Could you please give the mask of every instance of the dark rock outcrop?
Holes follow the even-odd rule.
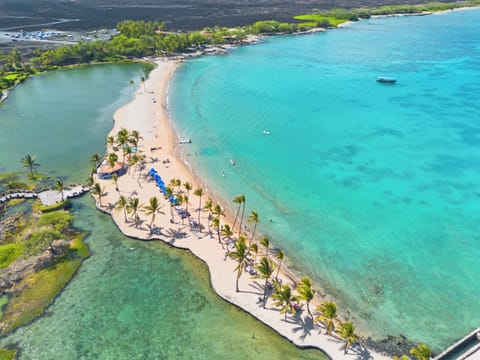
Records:
[[[56,258],[66,254],[69,248],[69,242],[65,240],[55,240],[50,244],[49,248],[39,255],[29,257],[28,259],[20,259],[14,262],[4,269],[0,270],[0,293],[11,292],[13,287],[29,275],[42,269],[50,265]]]

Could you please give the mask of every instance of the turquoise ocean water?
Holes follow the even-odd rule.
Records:
[[[259,45],[235,49],[227,56],[202,57],[185,63],[176,74],[170,91],[171,112],[180,137],[190,137],[194,143],[183,148],[185,158],[196,170],[207,186],[229,201],[238,193],[246,195],[248,212],[255,208],[259,212],[262,232],[270,236],[275,245],[284,249],[296,271],[313,276],[316,284],[338,299],[342,314],[347,308],[359,328],[377,338],[390,334],[403,334],[413,341],[427,343],[436,351],[480,325],[478,307],[480,296],[480,236],[477,231],[480,220],[480,16],[479,9],[426,16],[372,19],[359,22],[345,28],[315,35],[269,38]],[[377,83],[374,79],[380,75],[395,77],[399,81],[394,86]]]
[[[258,359],[276,358],[297,359],[326,359],[320,351],[300,350],[248,315],[219,299],[211,290],[206,266],[185,252],[157,243],[144,243],[128,239],[118,231],[109,217],[97,211],[89,195],[73,201],[74,226],[88,233],[86,240],[92,254],[82,265],[77,274],[42,317],[6,337],[0,339],[0,346],[14,345],[20,349],[20,359]],[[20,159],[28,153],[36,156],[43,172],[64,178],[66,183],[85,180],[89,173],[89,159],[92,152],[104,152],[104,140],[112,125],[113,112],[132,98],[135,86],[129,85],[131,78],[137,82],[146,73],[140,64],[116,64],[52,72],[30,80],[15,89],[0,109],[0,171],[21,171]],[[15,206],[9,209],[9,213],[22,210]]]

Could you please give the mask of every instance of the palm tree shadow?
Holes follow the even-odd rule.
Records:
[[[164,232],[165,236],[170,238],[172,239],[168,242],[173,245],[174,244],[176,240],[185,238],[187,234],[186,232],[182,231],[182,229],[178,229],[169,228]]]
[[[263,295],[263,285],[259,284],[257,281],[253,281],[253,282],[249,284],[249,286],[257,290],[261,291],[261,295]]]
[[[145,221],[146,220],[139,219],[137,220],[132,221],[132,223],[128,226],[131,227],[135,227],[135,228],[143,230],[144,228],[143,229],[143,224]]]
[[[359,356],[357,357],[362,360],[368,360],[372,358],[372,356],[369,350],[360,343],[359,342],[355,342],[348,350],[349,353],[353,353]]]
[[[299,310],[296,315],[295,317],[296,321],[299,326],[294,328],[293,330],[295,333],[299,331],[303,331],[303,333],[300,337],[300,339],[304,340],[308,335],[311,335],[311,332],[314,328],[314,324],[310,316],[308,315],[302,318],[302,314]]]
[[[111,203],[107,203],[109,204],[105,206],[106,209],[111,212],[112,211],[115,209],[115,204]]]

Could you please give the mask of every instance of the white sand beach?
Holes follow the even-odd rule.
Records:
[[[207,232],[207,212],[201,211],[200,222],[204,227],[202,232],[192,231],[187,220],[183,225],[180,217],[175,213],[175,222],[171,224],[170,206],[148,174],[150,168],[155,168],[166,183],[175,178],[192,183],[193,189],[189,195],[189,210],[193,220],[197,221],[198,214],[199,198],[192,193],[202,183],[197,180],[178,156],[178,146],[188,146],[188,144],[178,144],[178,140],[169,122],[165,108],[166,95],[169,79],[179,63],[168,60],[157,60],[157,67],[150,73],[146,82],[139,85],[134,100],[117,111],[114,116],[114,127],[109,135],[115,136],[120,129],[137,130],[144,139],[139,142],[138,151],[145,156],[144,169],[132,167],[128,173],[118,178],[118,192],[113,180],[94,179],[104,189],[100,207],[97,195],[97,208],[110,214],[120,230],[127,236],[145,240],[160,240],[178,248],[187,249],[208,264],[213,288],[224,299],[240,307],[254,316],[300,347],[315,347],[321,349],[334,359],[390,359],[387,355],[376,353],[368,349],[357,347],[344,354],[345,342],[337,337],[325,335],[325,328],[313,323],[307,312],[304,302],[300,302],[302,310],[295,315],[288,314],[286,322],[269,297],[265,310],[258,298],[263,296],[263,279],[251,277],[247,272],[243,272],[239,284],[240,292],[236,292],[235,285],[237,262],[225,256],[225,251],[219,243],[216,234],[211,238]],[[137,228],[128,214],[126,223],[123,210],[114,210],[115,205],[121,195],[127,197],[138,197],[140,204],[147,205],[151,197],[155,196],[161,201],[163,214],[157,215],[153,226],[160,229],[160,235],[151,234],[150,227],[151,217],[139,210],[138,214],[142,222]],[[279,279],[295,288],[294,280],[281,271]],[[202,206],[208,198],[215,199],[214,194],[207,193],[202,196]],[[321,301],[319,297],[311,305],[312,312]],[[257,260],[261,257],[261,249]]]

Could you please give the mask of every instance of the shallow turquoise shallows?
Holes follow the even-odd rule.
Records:
[[[204,57],[186,62],[176,74],[171,93],[171,112],[181,137],[192,138],[192,145],[182,145],[186,161],[194,167],[206,185],[228,200],[232,212],[237,211],[231,200],[237,194],[245,194],[247,212],[258,209],[263,233],[269,235],[276,246],[283,248],[297,272],[313,276],[316,284],[338,299],[342,315],[349,308],[353,320],[362,331],[376,337],[403,334],[415,342],[426,342],[436,351],[480,325],[480,264],[480,102],[480,9],[416,17],[402,17],[364,20],[341,29],[315,35],[269,38],[259,45],[242,47],[231,51],[229,56]],[[378,75],[397,78],[395,85],[375,82]]]
[[[0,340],[0,346],[14,345],[21,349],[20,359],[129,359],[269,359],[273,358],[298,359],[326,359],[320,351],[300,350],[243,312],[219,299],[211,290],[206,267],[199,261],[187,253],[158,243],[144,243],[128,239],[118,231],[109,217],[97,211],[91,198],[87,195],[73,202],[74,226],[88,233],[86,241],[92,254],[83,264],[74,278],[41,318]],[[104,152],[104,140],[112,125],[112,116],[115,109],[128,102],[145,70],[140,64],[95,66],[49,73],[28,81],[13,91],[7,101],[0,109],[0,145],[5,151],[0,152],[0,166],[4,172],[21,170],[20,158],[27,154],[36,155],[42,171],[64,178],[67,182],[84,180],[89,174],[89,159],[92,152]],[[128,84],[132,78],[136,86]]]

